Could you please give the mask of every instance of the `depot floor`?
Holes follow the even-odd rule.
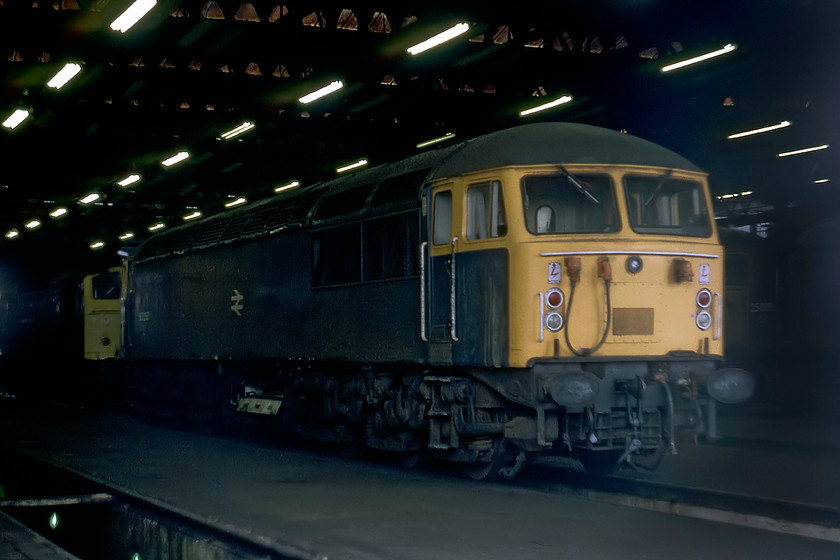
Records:
[[[282,444],[273,445],[247,438],[231,439],[167,429],[115,411],[50,407],[33,403],[0,403],[0,446],[60,465],[203,519],[334,560],[379,559],[437,560],[570,558],[575,560],[633,558],[654,560],[798,559],[840,559],[840,543],[598,502],[514,483],[480,484],[458,476],[456,471],[434,469],[407,471],[378,460],[351,460]],[[707,487],[711,483],[723,490],[836,507],[840,502],[840,485],[836,478],[840,431],[777,418],[771,419],[747,412],[722,417],[719,429],[727,445],[682,447],[676,457],[667,457],[657,472],[640,476]],[[815,448],[804,444],[802,432],[822,437]],[[562,471],[540,470],[540,476],[556,476],[562,480]]]

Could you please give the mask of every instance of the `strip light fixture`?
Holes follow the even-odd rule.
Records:
[[[59,89],[67,83],[77,74],[81,71],[81,66],[76,63],[67,63],[51,80],[47,82],[47,86],[52,88]]]
[[[196,210],[184,216],[183,215],[183,220],[186,221],[190,221],[201,217],[202,213],[198,210]]]
[[[135,234],[132,232],[125,232],[119,236],[119,240],[124,241],[131,239],[135,237]]]
[[[90,249],[94,250],[98,250],[104,248],[106,244],[102,241],[96,241],[90,244]]]
[[[246,203],[247,199],[243,197],[239,197],[235,199],[224,204],[225,208],[232,208]]]
[[[156,4],[156,0],[136,0],[129,8],[110,24],[110,29],[124,33],[149,12]]]
[[[454,138],[455,134],[450,132],[442,136],[418,143],[415,148],[422,148],[442,142]]]
[[[30,115],[29,111],[22,109],[17,109],[2,123],[5,128],[13,129],[20,125]]]
[[[454,26],[434,36],[408,48],[406,51],[412,55],[416,55],[457,37],[461,35],[469,30],[469,25],[466,23],[459,23]]]
[[[40,220],[36,219],[32,219],[25,224],[26,229],[31,230],[33,230],[38,228],[42,225]]]
[[[182,151],[160,162],[162,166],[168,167],[185,160],[190,157],[189,153],[185,151]]]
[[[158,231],[164,228],[165,228],[165,224],[161,222],[158,222],[148,227],[148,231],[153,232]]]
[[[132,174],[117,182],[120,187],[126,187],[138,182],[142,177],[138,174]]]
[[[276,187],[274,190],[275,193],[279,193],[296,188],[300,186],[300,182],[296,180],[281,186]]]
[[[768,132],[779,129],[789,127],[792,123],[786,120],[776,124],[767,126],[755,129],[737,133],[727,136],[727,139],[735,139],[753,135]]]
[[[353,169],[359,168],[367,165],[368,161],[365,159],[361,159],[355,162],[338,168],[336,170],[337,173],[343,173],[349,171]]]
[[[100,199],[101,195],[97,193],[90,193],[82,198],[79,202],[82,204],[89,204],[94,202]]]
[[[737,45],[730,43],[725,45],[720,49],[695,57],[675,63],[667,65],[661,68],[661,72],[667,72],[688,66],[694,64],[732,52],[737,49]]]
[[[63,207],[58,207],[53,210],[49,213],[50,217],[56,219],[66,215],[68,212],[67,208]]]
[[[221,134],[221,138],[228,140],[240,135],[251,130],[255,128],[255,124],[249,121],[245,121],[245,122],[230,130]]]
[[[337,80],[300,98],[299,102],[303,104],[307,104],[336,91],[344,87],[344,83]]]
[[[815,146],[782,153],[777,154],[777,157],[785,157],[807,153],[817,151],[823,150],[829,148],[829,144],[822,144],[824,145]]]
[[[574,99],[569,95],[564,95],[559,98],[554,100],[532,108],[520,112],[520,116],[526,116],[538,112],[545,110],[570,102]]]
[[[7,231],[5,235],[5,238],[10,240],[19,237],[20,233],[17,229],[12,229],[8,231]]]

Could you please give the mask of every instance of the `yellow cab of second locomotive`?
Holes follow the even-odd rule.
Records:
[[[454,250],[461,252],[505,247],[509,256],[509,367],[525,367],[539,358],[652,357],[688,353],[717,356],[723,355],[723,254],[714,225],[706,175],[695,171],[626,165],[590,165],[504,167],[458,177],[450,183],[453,193],[453,215],[460,218],[461,239]],[[471,185],[495,182],[501,185],[504,234],[488,239],[476,239],[469,234],[472,210],[466,192]]]

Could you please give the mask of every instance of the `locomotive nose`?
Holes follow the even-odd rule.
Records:
[[[706,387],[709,394],[715,400],[725,404],[734,404],[743,402],[747,400],[753,395],[755,388],[755,380],[753,375],[745,370],[738,368],[723,368],[715,371],[708,378]]]

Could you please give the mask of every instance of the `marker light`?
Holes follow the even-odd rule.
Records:
[[[300,98],[299,102],[303,104],[307,104],[318,99],[336,91],[342,88],[345,84],[341,81],[334,81],[323,87]]]
[[[662,67],[661,72],[666,72],[704,61],[725,54],[732,52],[737,49],[737,45],[731,43],[715,51],[689,59]]]
[[[406,49],[410,54],[415,55],[430,49],[463,34],[469,30],[469,25],[466,23],[459,23],[454,26],[434,36]]]
[[[81,65],[74,63],[67,63],[47,84],[47,86],[52,88],[59,89],[65,85],[72,78],[81,71]]]
[[[708,308],[712,301],[712,295],[709,290],[704,288],[697,293],[696,300],[697,305],[703,309]]]
[[[546,302],[548,306],[555,309],[559,307],[563,304],[564,298],[563,292],[557,288],[549,289],[546,295]]]
[[[696,326],[702,330],[708,330],[712,323],[712,318],[709,312],[705,311],[700,311],[696,316]]]
[[[547,329],[552,332],[557,332],[562,328],[563,324],[563,319],[559,312],[552,312],[546,315],[545,324]]]

